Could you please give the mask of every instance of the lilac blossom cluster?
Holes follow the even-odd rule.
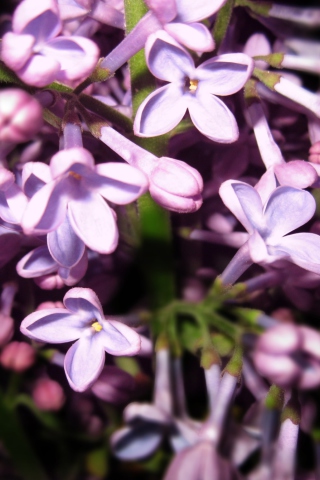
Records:
[[[320,134],[319,45],[315,33],[320,29],[320,8],[246,0],[65,0],[11,0],[0,20],[0,259],[2,292],[0,300],[0,452],[5,458],[0,477],[39,480],[62,478],[103,479],[112,474],[127,478],[153,478],[169,480],[316,480],[320,474],[319,421],[320,363],[320,217]],[[54,454],[66,448],[70,454],[70,463],[62,455],[51,472],[52,457],[42,454],[53,443]],[[74,453],[80,441],[86,461]],[[28,411],[25,419],[19,414],[21,406]],[[40,434],[32,432],[38,421]]]

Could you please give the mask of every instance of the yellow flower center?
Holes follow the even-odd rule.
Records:
[[[69,171],[68,174],[70,176],[71,176],[77,180],[81,180],[81,175],[73,171]]]
[[[186,85],[187,89],[192,93],[193,93],[197,90],[199,81],[198,80],[188,79],[187,78]]]
[[[95,330],[93,331],[99,332],[101,331],[103,327],[102,326],[97,320],[96,322],[95,322],[90,326]]]

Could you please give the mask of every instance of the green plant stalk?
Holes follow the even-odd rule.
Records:
[[[215,41],[215,50],[218,52],[221,45],[225,37],[231,18],[234,6],[234,0],[227,0],[224,6],[219,10],[214,26],[212,34]]]
[[[171,302],[175,295],[175,283],[173,269],[172,237],[169,213],[156,204],[148,194],[139,199],[138,206],[140,222],[141,242],[140,262],[146,282],[151,308],[160,308]],[[147,67],[143,50],[132,57],[129,62],[133,100],[133,114],[135,115],[140,104],[155,88],[155,82]],[[127,35],[148,10],[142,0],[125,0],[126,33]],[[139,145],[158,156],[163,156],[166,151],[168,136],[161,136],[147,139],[133,138]]]
[[[21,475],[24,480],[49,480],[34,451],[26,434],[21,424],[17,413],[9,402],[4,399],[2,395],[0,395],[0,437],[12,460],[15,467]]]

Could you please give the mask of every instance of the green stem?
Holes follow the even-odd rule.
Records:
[[[140,262],[143,269],[150,300],[151,308],[160,308],[173,300],[175,293],[175,283],[173,271],[173,260],[171,227],[169,213],[156,204],[149,195],[143,195],[138,202],[141,231],[141,247]],[[156,87],[154,79],[147,67],[143,50],[132,57],[129,62],[133,100],[133,114],[135,115],[140,104]],[[145,14],[147,10],[146,6],[142,0],[125,0],[126,34],[128,34]],[[168,135],[145,139],[133,139],[142,147],[158,156],[163,156],[166,150]]]
[[[228,0],[225,4],[219,11],[217,15],[213,30],[213,37],[215,41],[215,50],[218,52],[221,45],[225,37],[231,18],[233,10],[234,4],[234,0]]]
[[[1,395],[0,397],[0,437],[12,460],[15,467],[19,472],[24,480],[47,480],[48,478],[31,445],[30,440],[23,429],[16,411],[12,407]]]

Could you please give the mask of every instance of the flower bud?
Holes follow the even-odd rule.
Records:
[[[36,405],[40,410],[47,411],[56,411],[60,409],[63,405],[65,401],[65,398],[63,390],[59,383],[55,381],[48,378],[43,378],[38,380],[32,392],[32,397]]]
[[[42,126],[43,121],[42,116],[42,109],[39,103],[30,95],[23,90],[15,89],[6,89],[0,93],[0,142],[16,143],[25,142],[31,139],[39,131]]]
[[[185,213],[192,212],[198,210],[202,204],[202,199],[201,194],[203,187],[203,181],[199,172],[184,162],[165,157],[161,157],[156,164],[149,177],[150,185],[150,193],[154,200],[163,207],[176,212]]]
[[[45,290],[61,289],[65,286],[64,282],[58,274],[47,274],[49,275],[44,275],[40,277],[34,278],[34,282],[41,288]]]
[[[47,302],[43,302],[37,306],[36,311],[41,310],[43,310],[55,308],[64,308],[64,306],[62,302],[58,301],[55,302],[51,301],[45,301]]]
[[[22,372],[32,366],[35,360],[35,352],[33,348],[28,344],[24,342],[19,342],[15,341],[10,343],[5,346],[1,354],[0,358],[0,362],[3,367],[9,369],[13,370],[17,372]]]
[[[318,141],[312,145],[309,150],[309,161],[313,163],[320,164],[320,141]]]

